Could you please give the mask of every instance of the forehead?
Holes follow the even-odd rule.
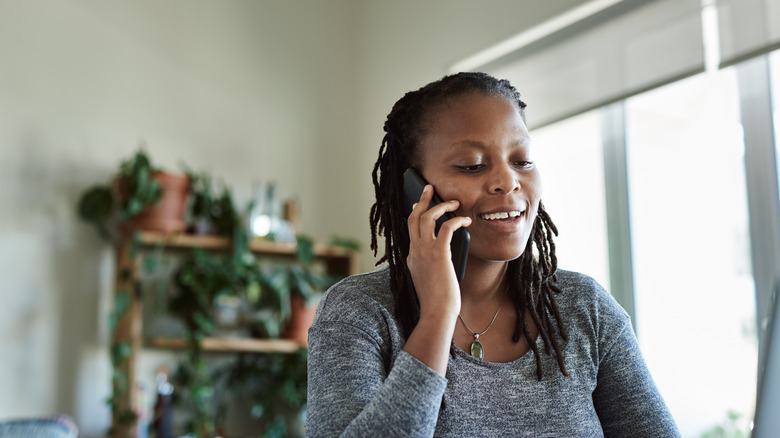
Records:
[[[489,107],[495,108],[502,107],[506,110],[510,109],[522,117],[520,110],[517,102],[503,95],[478,91],[471,91],[444,98],[430,105],[430,108],[424,113],[423,117],[429,124],[434,122],[439,118],[448,116],[455,112],[467,111],[476,107],[484,108]]]
[[[440,146],[453,145],[457,143],[524,143],[528,141],[528,131],[517,104],[502,96],[477,93],[473,93],[451,98],[431,110],[428,115],[425,133],[420,142],[421,149],[427,149],[434,144]]]

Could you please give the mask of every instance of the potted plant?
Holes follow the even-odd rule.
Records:
[[[289,303],[289,307],[283,308],[282,315],[282,320],[285,326],[283,336],[297,342],[302,345],[307,345],[308,330],[312,323],[318,302],[325,289],[336,282],[340,278],[317,271],[313,264],[314,256],[314,242],[309,236],[299,235],[297,239],[295,262],[277,265],[269,275],[269,283],[283,303]]]
[[[78,204],[78,212],[81,219],[94,225],[103,237],[110,240],[112,236],[111,222],[116,220],[121,228],[166,232],[182,231],[186,226],[184,218],[189,181],[188,176],[165,172],[154,167],[144,149],[139,149],[132,157],[121,162],[117,173],[110,183],[91,186],[81,194]]]
[[[189,189],[190,202],[188,212],[189,229],[195,234],[206,234],[232,237],[234,230],[239,224],[240,217],[236,213],[233,203],[232,194],[226,185],[222,184],[221,192],[214,186],[212,177],[207,172],[195,172],[187,169],[186,173],[191,182]]]

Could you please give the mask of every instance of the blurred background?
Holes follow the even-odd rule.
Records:
[[[539,2],[531,0],[399,0],[187,1],[0,0],[0,390],[0,418],[66,413],[75,419],[83,436],[102,436],[111,422],[106,400],[111,391],[108,316],[113,304],[114,249],[76,216],[76,204],[83,188],[112,177],[118,164],[143,145],[155,163],[174,172],[189,168],[217,174],[233,190],[236,203],[250,202],[258,181],[274,182],[279,199],[295,199],[300,211],[299,230],[322,242],[338,236],[361,242],[360,271],[374,269],[369,249],[368,211],[374,199],[370,173],[382,138],[382,125],[394,102],[406,92],[457,70],[482,70],[512,81],[528,104],[527,116],[545,186],[544,203],[560,230],[558,245],[560,267],[588,273],[608,288],[631,315],[649,366],[685,437],[746,436],[754,407],[760,326],[780,274],[780,245],[775,104],[780,93],[780,0],[612,0]]]

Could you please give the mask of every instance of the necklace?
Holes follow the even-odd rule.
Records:
[[[487,332],[492,326],[505,302],[504,300],[500,306],[494,316],[492,320],[486,329],[480,333],[477,333],[470,329],[463,319],[459,313],[458,317],[464,326],[474,337],[474,339],[470,347],[470,354],[474,357],[479,359],[483,359],[484,353],[484,349],[482,345],[479,341],[479,337]]]

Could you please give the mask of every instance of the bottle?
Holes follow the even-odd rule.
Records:
[[[159,368],[156,378],[157,384],[157,396],[154,408],[151,432],[150,436],[158,438],[172,438],[172,406],[171,399],[174,388],[172,384],[168,381],[168,372],[167,367],[163,366]]]
[[[249,229],[252,235],[256,237],[266,237],[272,232],[272,220],[274,196],[274,183],[258,181],[254,183],[253,194],[253,204],[249,219]]]

